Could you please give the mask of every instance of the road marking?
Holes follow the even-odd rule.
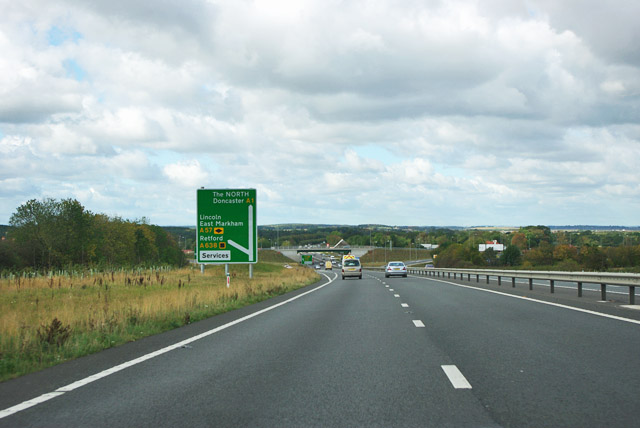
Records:
[[[413,320],[413,322],[415,326],[416,327],[420,328],[425,327],[424,323],[420,320]]]
[[[528,297],[514,295],[494,290],[490,290],[441,280],[430,278],[426,278],[415,276],[415,278],[448,284],[464,288],[476,290],[478,291],[491,293],[507,297],[528,301],[561,308],[589,314],[616,320],[640,325],[640,320],[636,320],[598,312],[565,305],[536,299]]]
[[[472,389],[471,385],[460,371],[455,365],[442,365],[441,367],[449,379],[451,383],[455,389]]]
[[[394,297],[398,298],[401,296],[398,294],[394,294]]]
[[[390,287],[389,291],[392,292],[395,290],[391,288]]]
[[[337,279],[337,273],[333,279],[323,273],[321,274],[327,278],[328,282],[308,291],[295,296],[291,298],[238,319],[200,334],[160,349],[150,353],[100,372],[57,389],[53,392],[47,393],[0,411],[0,419],[4,418],[59,396],[112,374],[173,350],[178,349],[186,345],[226,329],[230,327],[282,306],[325,287]]]
[[[50,393],[47,393],[40,396],[24,402],[7,409],[0,411],[0,419],[10,415],[26,409],[41,403],[49,400],[60,395],[64,394],[64,392],[54,392]]]
[[[401,305],[403,308],[407,308],[410,306],[406,303],[401,303]]]

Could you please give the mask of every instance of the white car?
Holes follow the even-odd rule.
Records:
[[[348,259],[343,260],[341,272],[343,281],[347,277],[357,277],[358,279],[362,279],[362,267],[360,263],[359,259],[354,258]]]
[[[407,269],[404,263],[400,261],[393,261],[389,262],[385,269],[385,278],[392,276],[400,276],[407,277]]]

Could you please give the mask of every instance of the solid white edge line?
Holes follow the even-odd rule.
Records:
[[[523,296],[518,296],[494,290],[489,290],[477,287],[470,286],[437,279],[420,277],[421,276],[413,276],[417,278],[434,281],[461,287],[500,295],[517,299],[533,302],[575,311],[585,313],[602,317],[616,320],[640,325],[640,320],[636,320],[617,316],[598,312],[589,310],[541,300]]]
[[[47,393],[0,411],[0,419],[1,419],[44,402],[68,392],[117,372],[173,350],[218,332],[272,310],[291,302],[318,290],[332,283],[337,277],[337,273],[334,279],[323,273],[321,274],[327,278],[328,282],[306,292],[302,293],[282,302],[248,315],[213,329],[166,347],[113,367],[100,372],[57,389],[53,392]]]
[[[58,396],[64,394],[63,392],[50,392],[37,397],[0,411],[0,419],[29,408]]]
[[[455,389],[472,389],[471,385],[460,371],[455,365],[442,365],[441,367],[449,379],[449,380]]]

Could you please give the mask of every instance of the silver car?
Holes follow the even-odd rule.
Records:
[[[392,276],[400,276],[407,277],[407,269],[404,263],[400,261],[393,261],[389,262],[385,269],[385,278]]]

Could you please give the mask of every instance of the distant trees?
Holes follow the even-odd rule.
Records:
[[[271,247],[271,243],[270,239],[262,237],[260,237],[258,241],[258,247],[261,248],[269,248]]]
[[[553,250],[553,261],[560,262],[565,260],[569,260],[578,261],[578,256],[579,256],[577,247],[572,246],[564,244],[565,245],[557,245]]]
[[[514,233],[511,239],[511,245],[517,246],[520,250],[524,250],[528,248],[527,242],[527,238],[525,234],[521,232],[516,232],[518,233]]]
[[[486,249],[483,255],[484,255],[484,259],[487,265],[490,266],[496,266],[498,263],[498,256],[496,252],[493,248],[490,248]]]
[[[578,270],[602,270],[611,269],[640,271],[640,232],[607,230],[600,231],[582,230],[552,231],[549,227],[539,225],[522,227],[515,231],[454,229],[440,228],[403,228],[380,226],[309,227],[304,229],[280,231],[280,241],[285,236],[294,245],[301,243],[336,242],[340,237],[353,246],[372,244],[377,247],[407,248],[417,246],[421,243],[439,245],[438,249],[431,251],[436,257],[435,265],[441,267],[507,267],[533,269]],[[506,250],[500,254],[491,249],[482,252],[478,251],[478,244],[488,241],[504,244]],[[272,229],[266,233],[274,233]]]
[[[515,245],[509,245],[502,253],[499,259],[501,265],[508,266],[516,266],[520,265],[522,256],[521,257],[521,252],[519,248]]]
[[[553,254],[553,246],[547,242],[543,241],[538,246],[527,251],[524,256],[524,261],[528,262],[534,266],[549,266],[553,265],[554,261]]]
[[[469,259],[469,251],[465,246],[458,244],[452,244],[438,252],[435,262],[436,267],[440,267],[444,268],[449,267],[457,267],[461,268],[470,267],[471,263]]]
[[[332,232],[326,236],[326,242],[331,246],[333,246],[337,244],[342,239],[338,233],[334,232]]]
[[[599,271],[605,270],[607,266],[607,259],[606,255],[602,250],[597,247],[591,247],[589,246],[584,248],[581,252],[580,257],[582,263],[588,270]]]
[[[630,246],[608,247],[606,252],[607,256],[607,260],[610,266],[610,267],[617,268],[628,266],[640,266],[640,245],[636,246]]]
[[[551,229],[545,226],[529,226],[521,228],[519,232],[524,234],[526,238],[529,248],[538,247],[542,242],[551,243],[553,239]]]
[[[10,230],[0,246],[0,267],[17,268],[31,267],[36,268],[48,268],[75,265],[111,265],[164,264],[180,265],[183,261],[183,255],[174,238],[160,227],[149,225],[144,221],[129,221],[92,213],[84,208],[77,200],[71,199],[56,200],[48,198],[43,200],[31,200],[20,206],[10,218]]]
[[[440,247],[433,253],[437,255],[435,263],[437,267],[523,267],[527,269],[581,270],[598,271],[617,269],[640,271],[640,233],[611,231],[595,233],[589,230],[553,232],[546,226],[526,226],[515,232],[477,231],[456,231],[451,235],[442,233],[437,236],[430,236],[428,240],[438,242]],[[507,243],[503,252],[499,256],[492,248],[480,253],[477,248],[477,238],[487,241],[495,241]]]

